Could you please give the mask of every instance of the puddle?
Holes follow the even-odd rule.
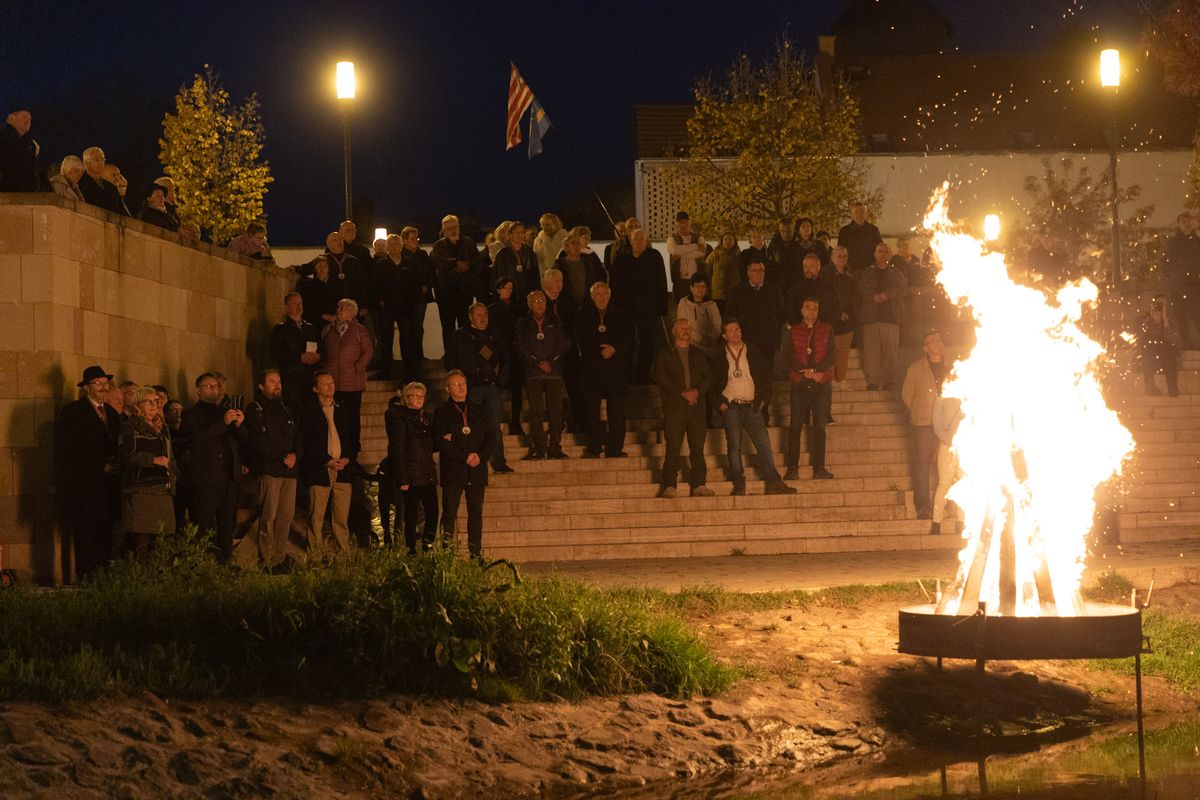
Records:
[[[747,787],[747,792],[728,796],[780,800],[921,800],[936,798],[1052,798],[1064,800],[1121,800],[1146,797],[1156,800],[1195,800],[1200,797],[1200,722],[1190,721],[1147,733],[1146,752],[1148,778],[1144,796],[1138,776],[1137,734],[1131,732],[1115,735],[1101,731],[1082,740],[1020,755],[994,755],[987,758],[981,768],[978,762],[957,760],[943,765],[911,769],[912,760],[919,757],[929,764],[930,754],[899,753],[881,764],[846,765],[829,770],[827,776],[815,771],[790,785]],[[897,769],[906,762],[911,766]]]

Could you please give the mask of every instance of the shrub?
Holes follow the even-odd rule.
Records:
[[[677,695],[718,692],[732,681],[732,671],[718,664],[690,630],[675,616],[645,610],[634,600],[561,578],[523,580],[511,563],[463,561],[445,549],[410,558],[394,551],[356,552],[331,564],[302,567],[282,577],[216,565],[203,540],[193,532],[163,535],[156,551],[145,562],[122,561],[75,590],[49,591],[20,587],[0,593],[0,699],[29,698],[60,700],[147,690],[174,696],[282,694],[364,695],[392,690],[476,695],[491,698],[579,696],[648,690]]]

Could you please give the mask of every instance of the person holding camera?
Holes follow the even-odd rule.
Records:
[[[201,531],[212,531],[214,538],[214,548],[220,561],[225,564],[232,557],[238,498],[238,486],[244,475],[239,450],[249,439],[239,396],[225,401],[222,383],[215,372],[205,372],[195,379],[198,398],[196,404],[182,413],[181,433],[189,441],[192,459],[193,503],[191,518]]]
[[[159,406],[157,392],[151,387],[142,387],[135,392],[129,415],[122,421],[117,448],[117,462],[122,468],[122,519],[128,547],[137,558],[143,556],[158,533],[175,529],[175,515],[173,499],[178,483],[178,467],[174,456],[170,434]]]
[[[1164,373],[1169,396],[1176,397],[1180,394],[1178,383],[1178,361],[1181,344],[1180,332],[1167,317],[1166,294],[1158,294],[1153,298],[1151,309],[1142,321],[1139,353],[1146,395],[1154,396],[1162,395],[1155,383],[1155,374]]]

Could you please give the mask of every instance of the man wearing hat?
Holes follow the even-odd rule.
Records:
[[[909,412],[913,433],[913,485],[914,505],[919,519],[930,519],[932,514],[930,471],[936,467],[939,440],[933,426],[933,409],[935,401],[940,397],[944,381],[949,375],[949,367],[944,358],[944,346],[939,332],[931,330],[924,336],[924,357],[909,365],[901,390],[901,397]]]
[[[0,192],[35,192],[40,190],[37,160],[39,145],[28,135],[32,120],[30,111],[23,104],[13,104],[9,109],[4,127],[0,132]]]
[[[56,429],[55,446],[56,491],[64,534],[70,537],[73,546],[76,578],[81,580],[101,568],[107,563],[113,548],[114,499],[119,474],[114,465],[120,421],[119,414],[104,402],[112,375],[95,365],[87,367],[78,385],[85,395],[61,408]]]
[[[693,275],[702,270],[706,254],[704,244],[691,229],[689,214],[681,210],[676,217],[676,232],[667,238],[673,299],[677,302],[690,295],[690,281]]]

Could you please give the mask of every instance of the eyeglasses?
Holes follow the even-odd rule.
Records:
[[[203,384],[197,387],[198,389],[205,390],[218,389],[220,384],[214,383],[209,383],[207,384]]]

